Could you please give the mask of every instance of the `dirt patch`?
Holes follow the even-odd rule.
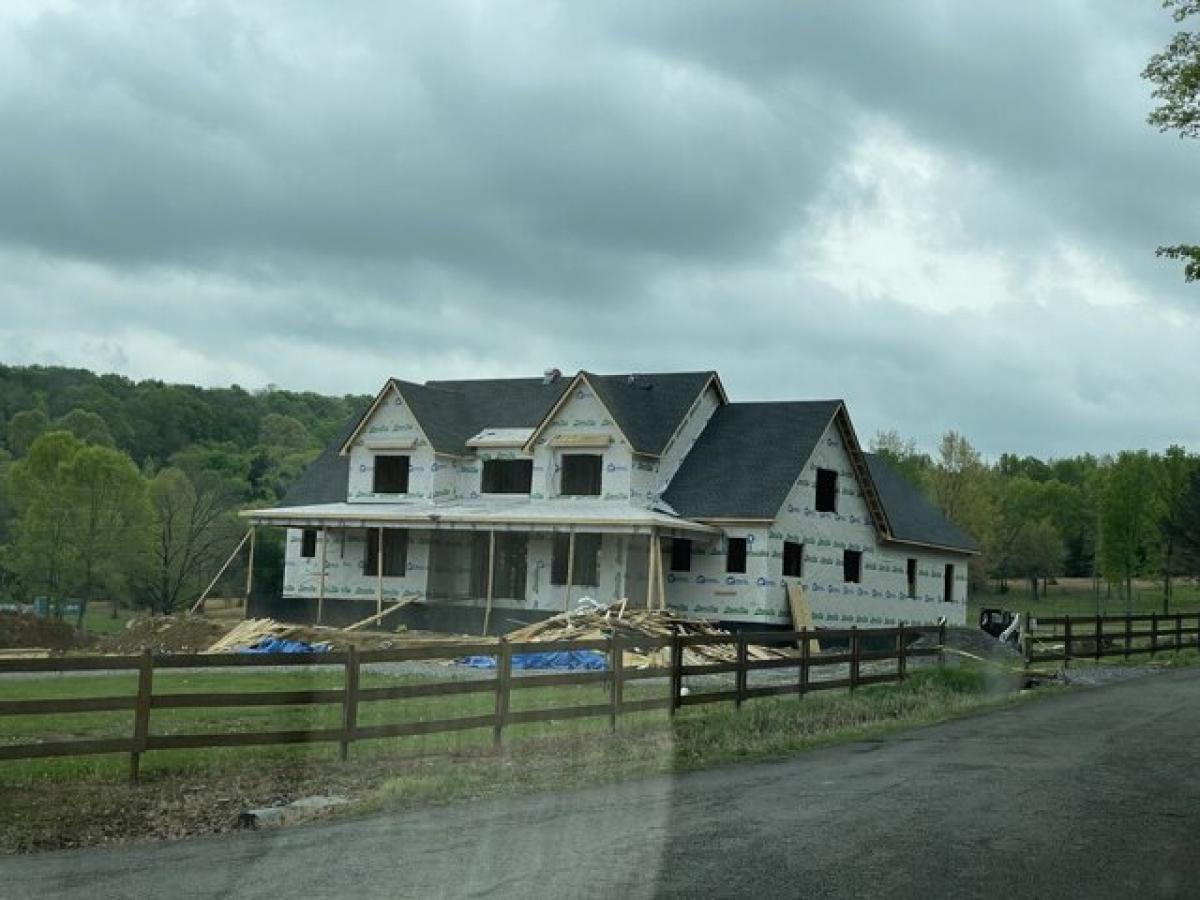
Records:
[[[43,648],[54,650],[69,650],[88,646],[92,640],[88,635],[79,633],[71,624],[26,614],[6,614],[0,614],[0,649]]]
[[[968,652],[987,659],[1006,661],[1021,661],[1021,651],[1013,644],[1000,641],[981,629],[970,627],[948,627],[947,632],[947,647]]]
[[[205,650],[228,630],[226,626],[199,616],[158,616],[131,619],[121,631],[98,642],[96,648],[99,652],[116,654],[137,653],[147,649],[160,653],[193,653]]]

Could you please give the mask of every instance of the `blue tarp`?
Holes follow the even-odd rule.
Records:
[[[516,670],[551,669],[580,670],[606,670],[608,665],[606,655],[598,651],[583,650],[585,651],[567,651],[514,654],[512,658],[512,668]],[[459,664],[482,669],[496,668],[495,658],[491,656],[471,656],[458,660]]]
[[[315,646],[307,642],[268,637],[238,652],[245,653],[314,653],[327,652],[329,648],[325,646]]]

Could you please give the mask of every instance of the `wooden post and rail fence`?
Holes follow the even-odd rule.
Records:
[[[1106,657],[1129,657],[1146,653],[1152,657],[1161,652],[1176,652],[1191,648],[1200,648],[1200,611],[1166,614],[1155,613],[1114,616],[1059,616],[1049,617],[1026,614],[1026,628],[1022,631],[1023,653],[1026,663],[1058,661],[1068,663],[1072,660],[1100,660]]]
[[[506,727],[530,723],[605,716],[614,732],[622,714],[665,709],[672,717],[681,707],[718,702],[742,703],[756,697],[805,694],[905,680],[910,658],[937,656],[944,660],[945,624],[888,628],[811,630],[651,638],[618,636],[603,639],[538,642],[441,642],[384,650],[350,650],[318,654],[182,654],[0,659],[0,678],[8,673],[137,672],[135,694],[97,697],[6,700],[0,690],[0,720],[7,716],[132,711],[133,724],[130,736],[0,744],[0,761],[110,753],[129,754],[131,778],[136,779],[142,754],[157,750],[337,742],[341,759],[348,759],[350,744],[360,740],[491,729],[496,747],[501,745]],[[152,714],[157,710],[330,705],[342,707],[337,728],[156,734],[152,727]],[[178,693],[156,691],[156,674],[165,670],[218,670],[262,667],[341,667],[344,672],[342,686],[326,689]],[[378,663],[456,659],[468,656],[491,656],[495,663],[495,677],[362,687],[362,667]],[[371,702],[489,693],[495,696],[487,714],[364,725],[357,723],[360,706]],[[512,711],[511,695],[526,689],[602,684],[608,692],[607,702]],[[606,669],[513,675],[513,658],[522,654],[585,650],[605,654]],[[733,644],[733,661],[690,663],[684,655],[691,648]],[[724,673],[734,674],[733,689],[687,691],[684,679]],[[665,696],[626,699],[628,683],[659,678],[670,686]],[[666,649],[669,664],[631,667],[624,662],[627,650],[643,654]],[[748,651],[750,645],[800,646],[797,655],[755,660]],[[794,668],[795,678],[752,686],[750,672]],[[846,677],[814,678],[814,673],[832,666],[846,666]],[[895,661],[888,670],[864,674],[862,664]],[[812,650],[818,640],[827,646],[827,653]],[[913,646],[923,636],[937,643]]]

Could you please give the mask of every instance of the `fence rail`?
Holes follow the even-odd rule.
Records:
[[[1027,614],[1028,625],[1023,634],[1023,650],[1026,663],[1053,661],[1068,662],[1073,659],[1099,659],[1112,656],[1128,657],[1148,652],[1152,657],[1159,652],[1176,652],[1189,648],[1200,648],[1200,611],[1169,614],[1142,614],[1118,616],[1083,616],[1035,617]]]
[[[131,779],[137,779],[142,754],[155,750],[330,742],[339,744],[340,759],[347,759],[351,744],[361,740],[490,729],[498,747],[508,726],[574,718],[607,717],[613,731],[622,715],[663,709],[673,716],[681,707],[728,701],[740,708],[747,699],[789,694],[801,697],[808,693],[904,680],[909,660],[944,653],[945,624],[878,629],[841,629],[646,638],[615,637],[598,640],[517,643],[441,642],[417,647],[304,655],[282,654],[196,654],[10,659],[0,660],[0,673],[135,671],[139,676],[135,695],[37,700],[0,700],[0,717],[133,710],[131,736],[0,744],[0,761],[91,754],[128,753]],[[341,705],[339,727],[290,730],[154,734],[151,727],[154,710],[318,705]],[[344,669],[343,686],[329,689],[188,693],[155,693],[155,673],[164,670],[333,666]],[[363,666],[380,663],[459,658],[486,655],[495,659],[495,678],[360,687]],[[371,702],[493,693],[492,712],[485,714],[366,725],[357,724],[360,707]],[[513,676],[513,656],[552,650],[590,650],[606,654],[606,669]],[[513,692],[570,685],[603,685],[608,694],[607,702],[513,711],[510,707]],[[685,652],[700,646],[734,646],[735,660],[684,664]],[[670,686],[667,696],[626,700],[627,682],[666,678]],[[683,688],[686,677],[733,673],[733,688],[690,692]],[[633,668],[625,665],[625,651],[669,650],[670,664]],[[751,672],[796,668],[796,679],[786,683],[750,686]],[[748,649],[758,644],[799,646],[795,657],[754,659]],[[814,671],[848,664],[848,678],[814,679]],[[891,671],[863,674],[861,664],[895,660]],[[811,649],[816,641],[840,643],[834,652],[816,653]],[[937,646],[911,647],[921,637],[936,637]]]

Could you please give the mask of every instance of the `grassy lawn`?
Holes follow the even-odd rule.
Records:
[[[1110,596],[1105,584],[1101,584],[1098,598],[1088,579],[1062,579],[1059,584],[1051,584],[1046,593],[1035,602],[1030,595],[1027,581],[1012,581],[1008,593],[1001,594],[990,591],[977,592],[970,598],[968,610],[968,624],[975,624],[979,610],[987,607],[1008,609],[1017,612],[1031,612],[1036,616],[1063,616],[1123,615],[1126,611],[1125,599],[1114,591]],[[1133,612],[1139,614],[1159,613],[1163,612],[1162,583],[1134,582]],[[1170,609],[1171,613],[1200,611],[1200,586],[1179,579],[1174,586],[1174,595]]]
[[[83,626],[85,631],[97,635],[109,635],[123,630],[132,613],[126,609],[118,609],[117,616],[113,617],[110,605],[106,603],[97,603],[90,606],[84,616]]]
[[[343,794],[356,800],[353,810],[405,809],[435,802],[586,785],[789,754],[811,747],[929,723],[1014,701],[1016,683],[987,668],[956,666],[913,671],[903,684],[873,686],[855,691],[750,700],[740,711],[725,703],[684,708],[673,720],[660,711],[622,716],[616,734],[609,734],[607,718],[562,720],[507,728],[503,750],[492,750],[490,729],[354,743],[348,764],[337,761],[335,744],[147,753],[143,759],[143,780],[135,786],[126,782],[127,756],[0,762],[0,791],[10,812],[0,819],[0,851],[45,849],[131,839],[209,833],[232,828],[239,810],[315,794]],[[235,727],[249,729],[328,727],[337,721],[339,707],[297,708],[267,707],[233,710],[161,710],[152,715],[153,734]],[[165,673],[157,680],[164,691],[255,690],[337,686],[337,673],[208,675]],[[492,695],[485,694],[361,704],[360,724],[477,714],[491,711]],[[0,741],[46,733],[49,727],[64,735],[127,734],[128,713],[0,718]],[[5,697],[95,696],[131,690],[132,678],[103,676],[5,682]],[[603,688],[597,685],[529,689],[514,693],[513,709],[603,702]],[[661,695],[666,686],[628,684],[626,697]],[[374,674],[363,685],[412,680]],[[42,719],[36,728],[23,720]]]
[[[315,705],[214,708],[153,709],[149,729],[152,735],[195,733],[236,733],[340,728],[342,711],[341,703]],[[205,672],[155,672],[154,696],[198,693],[341,689],[344,681],[341,669],[286,672],[223,671]],[[228,767],[244,765],[247,758],[264,758],[331,761],[337,757],[337,743],[154,751],[143,756],[142,773],[182,771],[217,773]],[[122,711],[0,717],[0,744],[42,740],[67,740],[130,736],[134,712]],[[495,711],[493,691],[467,694],[358,703],[357,723],[362,726],[487,715]],[[135,673],[94,676],[11,679],[4,682],[4,698],[12,700],[131,696],[137,692]],[[128,770],[125,754],[0,762],[0,784],[39,780],[119,776]],[[393,754],[397,744],[415,754],[452,753],[492,747],[490,728],[354,743],[351,752],[355,758],[384,751]],[[514,689],[510,702],[511,711],[604,704],[609,697],[601,684]],[[506,726],[505,741],[519,741],[607,728],[606,717]],[[374,673],[365,668],[359,684],[362,688],[423,683],[432,679]],[[633,700],[665,695],[665,685],[648,686],[634,682],[626,685],[625,698]],[[622,721],[631,723],[662,714],[649,712],[623,715]],[[490,683],[491,672],[481,671],[476,680]]]

